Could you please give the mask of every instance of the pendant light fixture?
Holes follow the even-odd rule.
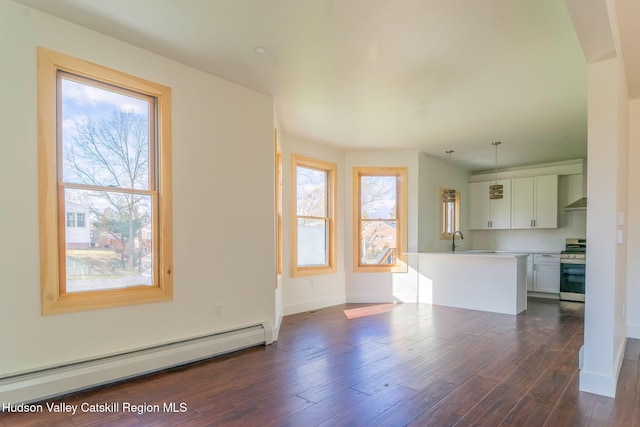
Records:
[[[503,185],[497,183],[497,177],[498,155],[498,147],[501,143],[500,141],[492,142],[492,144],[495,148],[495,183],[489,186],[489,198],[493,200],[494,199],[503,199]]]
[[[449,172],[448,170],[449,178],[448,176],[449,181],[448,188],[442,191],[442,200],[444,203],[455,202],[456,190],[451,187],[451,155],[455,150],[448,150],[445,152],[448,156],[448,164]]]

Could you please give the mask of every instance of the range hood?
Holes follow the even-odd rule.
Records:
[[[583,197],[572,203],[568,205],[564,208],[565,211],[584,210],[586,210],[587,206],[587,198]]]
[[[586,210],[587,208],[587,198],[583,197],[579,199],[568,205],[564,208],[565,211],[569,211]],[[583,170],[582,175],[582,194],[585,195],[587,194],[587,159],[584,157],[582,167]]]

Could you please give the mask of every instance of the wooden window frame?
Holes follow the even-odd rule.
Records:
[[[37,51],[38,57],[38,162],[39,178],[41,313],[46,315],[173,300],[173,284],[171,160],[171,88],[41,47]],[[154,286],[138,286],[129,288],[69,293],[64,292],[65,277],[64,258],[64,242],[66,218],[62,185],[58,182],[59,166],[57,116],[58,107],[57,86],[59,71],[83,78],[153,97],[156,103],[156,130],[155,153],[157,172],[152,197],[157,199],[153,220],[156,248],[154,270]]]
[[[408,171],[406,167],[354,167],[352,179],[353,227],[353,271],[369,273],[392,272],[408,272],[406,260],[407,244],[407,230],[408,224],[407,219]],[[378,264],[374,265],[361,263],[362,242],[361,213],[361,191],[360,180],[361,176],[396,176],[396,219],[397,223],[396,238],[398,249],[396,256],[396,263],[391,265],[387,264]]]
[[[291,251],[291,273],[292,277],[308,276],[315,275],[335,273],[337,271],[336,260],[336,219],[335,214],[336,210],[337,188],[337,165],[333,163],[323,161],[308,157],[292,154],[291,159],[291,210],[292,214]],[[298,224],[297,203],[297,166],[301,166],[326,172],[328,181],[325,197],[326,197],[327,217],[323,218],[328,222],[327,241],[327,264],[323,266],[298,266]]]
[[[283,271],[282,242],[282,218],[283,214],[282,209],[283,196],[282,165],[282,151],[279,142],[277,129],[274,129],[275,161],[275,193],[276,216],[276,289],[278,286],[278,280],[281,276]]]
[[[443,194],[448,188],[441,187],[439,192],[440,202],[440,240],[451,240],[451,234],[447,232],[448,226],[448,218],[445,214],[445,203],[443,200]],[[460,230],[460,191],[455,190],[454,217],[453,231]]]

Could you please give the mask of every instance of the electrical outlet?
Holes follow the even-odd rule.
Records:
[[[215,308],[216,317],[222,317],[223,315],[223,308],[222,304],[217,304],[216,303]]]

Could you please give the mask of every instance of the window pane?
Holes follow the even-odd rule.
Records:
[[[135,286],[153,286],[152,224],[145,224],[144,218],[152,218],[152,196],[117,192],[107,192],[65,189],[65,210],[67,218],[72,214],[84,216],[85,220],[82,228],[77,221],[75,228],[66,228],[65,239],[66,261],[66,289],[68,293],[98,290],[123,288]]]
[[[85,214],[83,213],[76,213],[76,227],[85,227]]]
[[[453,234],[455,225],[455,202],[448,202],[447,205],[447,223],[448,227],[447,232],[451,234]]]
[[[361,176],[361,218],[366,219],[396,219],[396,186],[397,180],[396,176]]]
[[[63,167],[63,181],[67,183],[84,184],[108,187],[149,190],[149,164],[150,138],[149,101],[73,80],[60,78],[62,151]]]
[[[396,259],[397,235],[397,221],[362,221],[361,226],[362,246],[361,263],[370,265],[385,264],[394,264]]]
[[[296,179],[297,193],[297,215],[303,216],[326,217],[327,208],[326,204],[327,190],[327,172],[300,166],[298,166]]]
[[[307,219],[298,219],[298,240],[297,244],[298,252],[297,251],[298,266],[302,267],[315,266],[321,266],[328,265],[327,237],[328,233],[327,221],[323,220]]]
[[[453,231],[454,223],[454,202],[442,202],[443,210],[442,214],[443,222],[443,231],[442,229],[443,234],[452,234],[454,230]]]

